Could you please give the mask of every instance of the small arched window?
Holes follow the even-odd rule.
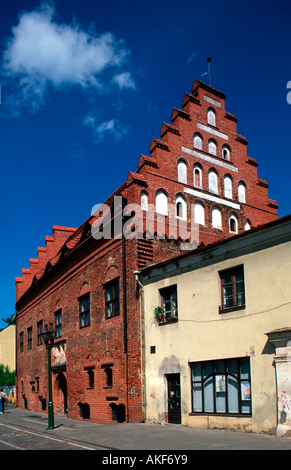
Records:
[[[230,161],[230,151],[229,149],[225,144],[222,148],[222,158],[228,161]]]
[[[216,116],[214,110],[211,108],[209,108],[207,112],[207,123],[213,126],[216,126]]]
[[[212,139],[211,138],[208,142],[208,153],[209,153],[216,156],[217,154],[217,147],[216,142]]]
[[[193,174],[194,186],[197,187],[202,188],[202,170],[200,166],[199,165],[195,165],[194,167]]]
[[[238,198],[239,202],[244,203],[246,202],[246,194],[245,187],[244,183],[239,183],[238,186]]]
[[[167,198],[166,194],[162,191],[158,191],[156,195],[156,212],[163,215],[167,215],[168,211],[168,207]]]
[[[148,197],[146,193],[144,192],[142,192],[141,195],[141,210],[143,211],[147,211],[148,209]]]
[[[238,232],[237,227],[237,221],[236,217],[232,214],[231,216],[230,214],[229,221],[229,231],[233,233],[237,233]]]
[[[194,219],[195,223],[202,225],[205,225],[205,212],[204,207],[200,202],[196,202],[194,206]]]
[[[187,211],[186,201],[184,200],[182,196],[177,196],[176,199],[176,216],[183,219],[186,219]]]
[[[224,196],[227,198],[232,199],[232,181],[230,177],[229,176],[225,176],[224,179]]]
[[[194,148],[201,150],[202,150],[202,139],[200,135],[201,134],[195,133],[194,135],[193,144]]]
[[[183,161],[179,161],[178,164],[178,182],[184,183],[187,184],[187,167],[185,162]]]
[[[209,191],[213,193],[218,194],[218,178],[216,172],[215,173],[212,169],[211,171],[210,169],[208,177],[209,187]]]
[[[212,211],[212,226],[215,228],[221,229],[222,227],[222,222],[221,211],[217,208],[213,208]]]

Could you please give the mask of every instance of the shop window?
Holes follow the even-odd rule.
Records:
[[[244,275],[243,266],[239,266],[222,272],[220,272],[221,288],[221,304],[219,307],[219,313],[225,313],[234,310],[241,309],[245,308],[245,296]]]
[[[192,412],[196,413],[242,415],[251,415],[251,389],[250,360],[249,357],[229,359],[190,363],[192,379]]]

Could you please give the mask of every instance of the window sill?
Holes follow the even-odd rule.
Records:
[[[237,310],[241,310],[245,309],[246,305],[244,304],[242,304],[242,305],[230,307],[219,306],[219,314],[222,314],[232,312]]]
[[[177,318],[170,317],[172,318],[161,320],[160,319],[158,323],[159,325],[159,326],[173,323],[177,323],[178,322],[178,318],[176,317]]]

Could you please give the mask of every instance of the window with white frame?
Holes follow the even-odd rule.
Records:
[[[197,165],[194,165],[193,173],[193,177],[194,185],[195,187],[202,188],[202,170],[200,166],[196,164]]]
[[[183,219],[186,219],[187,213],[187,207],[186,202],[183,197],[179,195],[179,196],[176,197],[176,216]]]
[[[235,215],[231,214],[229,218],[229,231],[233,233],[238,233],[238,226],[237,217],[236,219]]]
[[[222,148],[222,158],[228,161],[230,161],[230,151],[229,149],[225,144]]]

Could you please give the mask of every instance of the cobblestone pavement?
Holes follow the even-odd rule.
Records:
[[[117,451],[134,451],[141,450],[158,452],[163,451],[175,453],[180,455],[182,450],[193,451],[202,450],[291,450],[291,438],[287,438],[261,434],[191,428],[179,425],[165,425],[138,423],[111,424],[107,425],[89,422],[85,420],[72,420],[63,415],[55,415],[55,428],[47,431],[47,415],[17,408],[10,405],[2,416],[0,414],[0,450],[7,448],[17,450],[17,446],[21,448],[27,444],[29,450],[45,450],[49,449],[60,450],[81,450],[81,448],[99,449],[105,452]]]

